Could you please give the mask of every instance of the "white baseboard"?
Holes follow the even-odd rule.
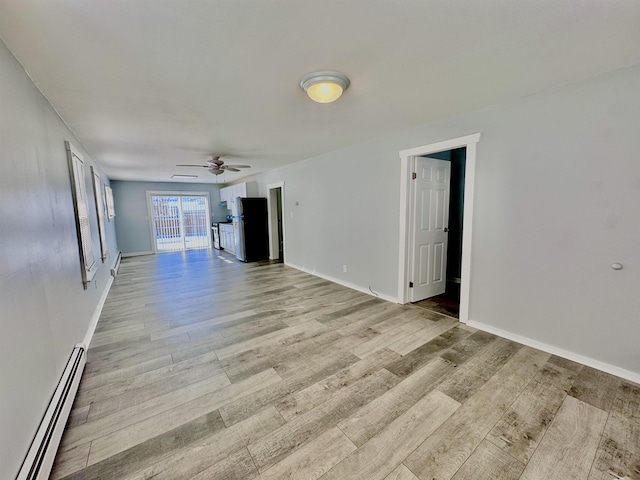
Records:
[[[77,345],[72,351],[47,407],[17,476],[15,480],[45,480],[49,478],[59,444],[76,395],[86,361],[86,350],[81,345]]]
[[[136,256],[153,255],[155,253],[152,251],[142,251],[140,252],[136,252],[122,253],[122,256],[123,258]]]
[[[86,351],[88,349],[93,336],[105,302],[111,286],[115,277],[109,276],[107,280],[107,283],[104,289],[97,305],[92,316],[90,323],[82,343]]]
[[[309,269],[295,265],[285,261],[285,265],[332,282],[357,291],[394,303],[399,303],[397,298],[380,293],[371,291],[367,288],[354,284],[350,283],[334,277],[320,273],[314,270],[310,271]]]
[[[533,348],[570,360],[636,383],[640,383],[640,374],[603,362],[557,347],[509,332],[480,322],[472,321],[465,323],[469,326]]]
[[[116,260],[112,268],[111,269],[111,275],[114,279],[117,276],[120,265],[122,258],[122,253],[118,251],[118,255],[116,255]]]

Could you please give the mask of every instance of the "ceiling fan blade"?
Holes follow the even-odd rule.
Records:
[[[240,172],[240,170],[235,168],[233,168],[229,166],[223,166],[220,168],[227,171]]]
[[[235,169],[242,168],[251,168],[251,166],[247,165],[225,165],[226,167],[237,168]]]
[[[199,167],[208,168],[211,166],[207,165],[203,165],[185,164],[181,164],[179,165],[175,165],[178,167]]]

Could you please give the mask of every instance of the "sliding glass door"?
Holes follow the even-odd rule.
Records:
[[[179,193],[157,192],[147,192],[151,224],[151,230],[154,242],[154,252],[172,252],[198,249],[211,248],[211,237],[209,201],[208,194],[204,193],[183,194]]]

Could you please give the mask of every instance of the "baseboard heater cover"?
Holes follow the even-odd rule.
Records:
[[[119,252],[115,263],[113,268],[111,270],[111,276],[115,278],[117,276],[122,257],[122,252]]]
[[[42,420],[19,472],[15,480],[45,480],[49,477],[66,422],[69,416],[80,381],[86,361],[86,349],[84,345],[79,344],[74,347]]]

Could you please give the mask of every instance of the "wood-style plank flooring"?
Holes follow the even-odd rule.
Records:
[[[425,308],[438,313],[458,319],[459,318],[460,296],[460,284],[447,280],[445,293],[423,300],[413,303],[413,305]]]
[[[640,479],[640,387],[624,380],[466,326],[449,317],[413,305],[399,306],[343,287],[277,263],[242,264],[217,251],[194,251],[124,259],[106,302],[92,342],[80,388],[60,446],[52,475],[52,479],[266,479],[461,480],[466,479],[587,480]]]

